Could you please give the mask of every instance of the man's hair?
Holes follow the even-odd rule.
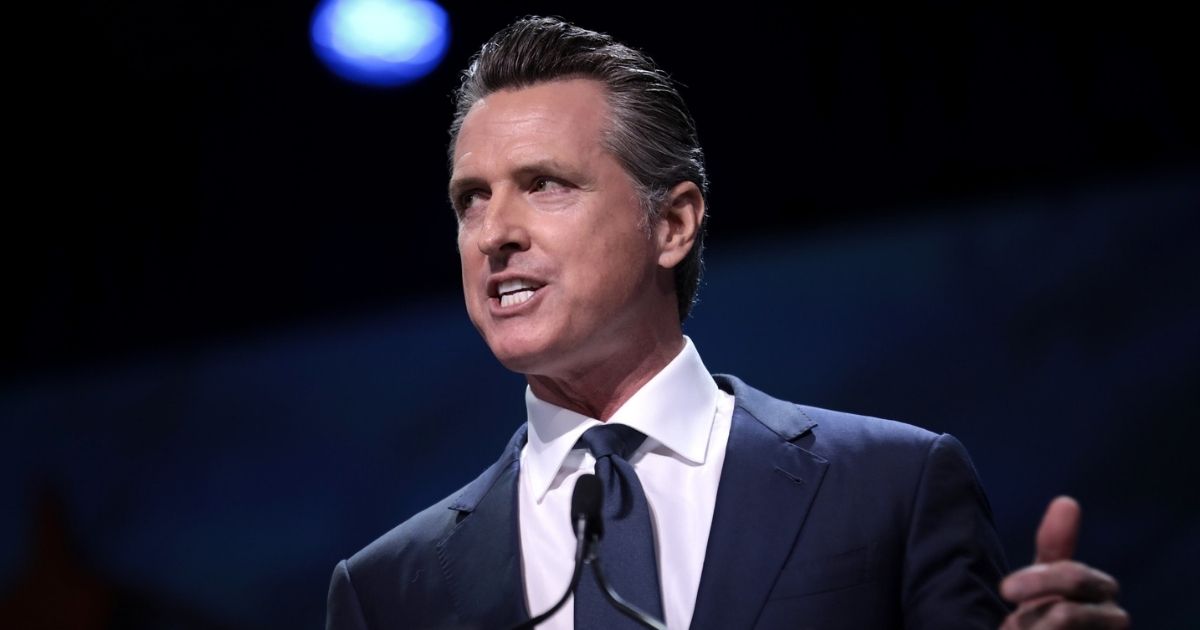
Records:
[[[647,216],[647,226],[656,220],[671,188],[685,180],[696,183],[706,203],[708,185],[703,154],[693,120],[673,81],[646,55],[613,40],[612,36],[580,28],[555,18],[529,17],[519,20],[495,34],[472,59],[455,94],[456,112],[450,130],[450,158],[466,115],[477,101],[496,91],[523,88],[548,81],[581,78],[597,80],[605,86],[612,117],[603,136],[606,148],[615,156],[634,181]],[[694,303],[702,268],[702,250],[707,211],[690,253],[673,269],[680,321],[685,321]]]

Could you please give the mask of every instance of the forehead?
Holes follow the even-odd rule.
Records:
[[[569,79],[538,83],[528,87],[494,92],[476,102],[465,117],[455,144],[454,161],[455,170],[499,152],[508,155],[543,151],[592,152],[601,148],[602,133],[608,120],[609,110],[606,90],[600,82],[589,79]]]

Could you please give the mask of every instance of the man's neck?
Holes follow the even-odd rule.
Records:
[[[544,401],[601,421],[606,421],[631,397],[674,359],[684,347],[685,343],[682,333],[654,342],[624,356],[611,356],[587,369],[560,376],[527,375],[527,380],[534,395]]]

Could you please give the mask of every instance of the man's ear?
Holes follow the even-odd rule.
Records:
[[[694,182],[686,181],[678,184],[670,190],[661,208],[654,230],[659,246],[658,264],[665,268],[673,268],[685,258],[699,236],[705,213],[705,201],[700,189]]]

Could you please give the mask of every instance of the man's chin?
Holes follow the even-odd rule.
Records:
[[[514,372],[526,375],[543,375],[552,372],[555,364],[561,362],[565,354],[560,350],[556,351],[551,345],[530,340],[519,342],[510,339],[504,342],[496,342],[488,344],[493,354],[505,368]]]
[[[544,371],[541,367],[544,362],[539,353],[504,351],[499,351],[493,350],[493,353],[499,362],[508,370],[525,375],[538,374]]]

